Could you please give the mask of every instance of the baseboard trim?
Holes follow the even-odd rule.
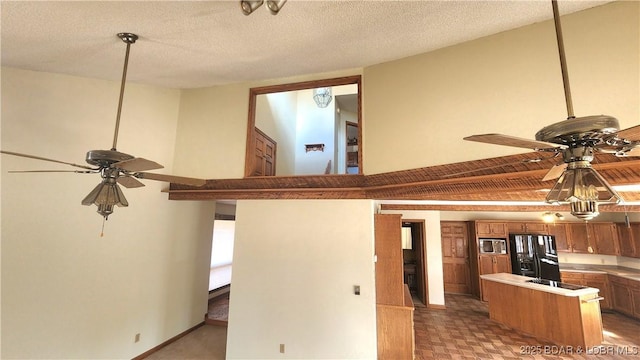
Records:
[[[187,330],[169,339],[162,343],[143,353],[133,358],[132,360],[140,360],[145,358],[159,350],[164,347],[174,342],[202,326],[206,324],[204,321]]]

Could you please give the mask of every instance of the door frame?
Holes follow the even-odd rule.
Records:
[[[418,290],[419,298],[422,302],[425,306],[429,306],[428,275],[427,269],[428,269],[427,263],[426,242],[426,219],[406,219],[402,218],[402,223],[410,223],[412,228],[416,227],[418,235],[416,239],[417,248],[422,249],[419,253],[420,265],[416,270],[416,272],[420,271],[421,279],[417,277],[416,281],[419,288],[421,287],[423,291]],[[420,298],[421,294],[423,298]]]

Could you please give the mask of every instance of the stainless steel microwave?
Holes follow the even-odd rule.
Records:
[[[507,246],[506,239],[479,239],[479,248],[481,254],[507,254]]]

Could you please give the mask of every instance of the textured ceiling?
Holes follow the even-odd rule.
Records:
[[[551,1],[311,1],[289,0],[277,16],[272,16],[264,5],[249,16],[242,15],[238,1],[3,1],[1,5],[1,53],[3,66],[113,80],[120,79],[125,46],[115,35],[120,32],[132,32],[140,35],[140,40],[132,46],[128,80],[139,83],[176,88],[190,88],[237,82],[254,81],[363,67],[425,52],[552,18]],[[602,4],[608,1],[560,1],[560,14],[566,14]]]

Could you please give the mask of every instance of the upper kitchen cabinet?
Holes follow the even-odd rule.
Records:
[[[548,228],[547,224],[540,222],[507,222],[508,232],[511,234],[535,234],[548,235]]]
[[[562,223],[554,223],[547,226],[548,230],[548,234],[555,237],[557,250],[559,252],[571,252],[570,243],[567,236],[567,228],[566,224]]]
[[[620,255],[620,249],[618,243],[618,234],[615,223],[599,223],[569,223],[565,224],[567,229],[566,233],[567,237],[566,245],[562,244],[557,240],[558,251],[581,253],[609,255]]]
[[[625,223],[616,224],[620,254],[621,256],[630,257],[635,257],[640,258],[640,223],[631,223],[628,228]]]
[[[566,223],[567,229],[567,233],[569,241],[569,247],[571,252],[578,253],[594,253],[594,248],[591,241],[594,241],[590,238],[592,231],[589,231],[589,223]]]
[[[507,224],[505,222],[483,221],[475,221],[476,233],[477,237],[502,238],[506,238],[508,234],[507,228]]]
[[[591,228],[593,231],[593,238],[595,241],[595,252],[599,254],[608,255],[620,255],[616,225],[612,223],[591,223]]]

